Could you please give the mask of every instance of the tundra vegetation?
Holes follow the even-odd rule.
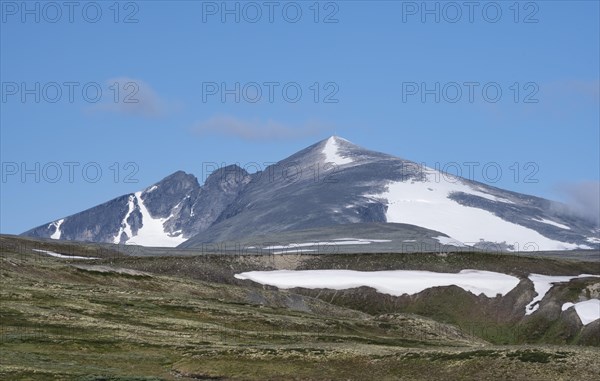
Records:
[[[529,273],[556,275],[600,274],[599,263],[505,254],[467,253],[364,254],[259,256],[255,255],[207,255],[165,256],[126,255],[109,245],[98,251],[96,246],[0,236],[0,380],[315,380],[434,380],[593,380],[600,376],[599,321],[583,326],[572,311],[560,312],[561,303],[598,296],[600,279],[582,278],[554,286],[541,302],[539,311],[526,317],[513,306],[524,306],[535,293],[526,278]],[[347,290],[279,289],[236,278],[232,275],[245,271],[283,269],[352,269],[357,270],[412,269],[457,272],[465,268],[502,272],[523,279],[513,292],[501,297],[476,296],[457,287],[439,287],[411,296],[392,297],[365,287]],[[33,248],[97,259],[58,259]]]

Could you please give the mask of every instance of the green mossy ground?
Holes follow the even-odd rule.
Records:
[[[238,282],[229,278],[232,272],[250,269],[260,263],[259,259],[237,258],[131,258],[115,256],[93,261],[74,261],[12,251],[5,244],[0,259],[0,380],[263,380],[503,380],[592,380],[600,374],[600,358],[596,347],[544,344],[543,336],[535,345],[496,345],[458,328],[461,321],[446,324],[438,322],[456,319],[456,315],[446,315],[443,298],[432,300],[441,316],[421,317],[424,305],[416,304],[411,313],[375,313],[329,302],[324,299]],[[135,275],[78,268],[74,264],[111,266],[147,272]],[[385,263],[386,255],[364,258],[363,267],[377,267]],[[339,256],[337,264],[359,264],[357,256]],[[454,305],[464,305],[464,316],[468,316],[469,300],[454,299]],[[578,272],[580,264],[565,263],[565,271]],[[535,265],[560,270],[560,263]],[[435,264],[435,255],[417,260]],[[320,265],[329,266],[330,258],[323,258]],[[293,260],[303,266],[310,266],[310,262]],[[462,259],[449,267],[461,267]],[[494,262],[479,266],[501,266]]]

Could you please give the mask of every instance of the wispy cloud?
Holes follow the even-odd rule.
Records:
[[[290,125],[269,119],[265,121],[257,120],[245,120],[226,115],[214,116],[206,120],[196,123],[191,129],[196,133],[202,135],[221,135],[230,136],[250,141],[263,140],[287,140],[320,135],[331,127],[319,122],[311,121],[296,126]]]
[[[600,181],[585,181],[583,182],[562,184],[558,186],[558,191],[564,195],[566,204],[562,208],[561,212],[565,212],[585,219],[593,223],[598,227],[600,224]]]
[[[147,83],[138,79],[127,77],[119,77],[106,80],[106,85],[109,93],[103,98],[102,102],[94,105],[89,109],[92,111],[109,112],[131,116],[143,117],[152,119],[161,117],[174,108],[174,105],[161,98],[155,90]]]
[[[549,86],[549,89],[563,95],[574,96],[578,96],[585,98],[594,102],[598,102],[600,99],[600,81],[596,79],[596,80],[583,81],[581,80],[572,80],[554,83]]]

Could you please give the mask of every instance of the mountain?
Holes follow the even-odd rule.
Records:
[[[179,246],[183,248],[198,248],[208,243],[246,241],[254,237],[329,227],[331,240],[340,239],[331,229],[352,224],[395,223],[419,227],[430,233],[428,239],[455,246],[484,247],[492,244],[504,250],[544,250],[599,249],[598,227],[586,220],[561,211],[566,210],[553,201],[500,189],[481,183],[449,175],[404,159],[362,148],[340,137],[333,136],[308,147],[252,175],[236,165],[217,169],[201,187],[194,176],[181,172],[177,172],[142,191],[120,197],[80,213],[42,225],[22,234],[29,236],[74,240],[136,244],[148,246]],[[386,237],[393,242],[398,238],[398,228]],[[299,246],[303,242],[288,242]]]
[[[210,175],[202,187],[195,177],[182,171],[176,172],[140,192],[124,195],[84,211],[32,229],[22,234],[26,236],[71,240],[172,247],[180,244],[190,237],[212,225],[225,209],[239,194],[250,179],[249,174],[237,166],[227,166],[219,169]]]

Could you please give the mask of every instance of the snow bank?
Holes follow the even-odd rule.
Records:
[[[364,245],[374,243],[391,242],[391,240],[373,239],[363,239],[345,238],[340,239],[335,239],[332,241],[312,242],[300,243],[291,243],[284,245],[278,245],[268,246],[263,249],[269,250],[272,249],[291,249],[303,247],[322,246],[350,245]]]
[[[95,257],[88,257],[76,256],[66,255],[58,253],[52,251],[37,249],[31,249],[34,251],[44,253],[53,257],[64,259],[90,259],[88,260],[99,259]]]
[[[586,301],[575,303],[565,303],[562,307],[562,312],[573,306],[583,325],[587,325],[596,320],[600,319],[600,299],[591,299]]]
[[[299,287],[312,289],[321,288],[340,290],[365,286],[375,288],[378,292],[398,296],[405,294],[413,295],[432,287],[438,287],[454,285],[476,295],[483,294],[489,297],[494,297],[498,294],[504,295],[517,286],[519,279],[513,276],[494,272],[467,269],[457,273],[441,273],[425,271],[401,270],[368,272],[348,270],[305,270],[301,271],[289,270],[265,271],[255,271],[236,274],[234,278],[251,280],[258,283],[270,285],[285,289]]]
[[[526,310],[525,314],[529,315],[536,311],[539,307],[539,301],[541,301],[548,291],[553,287],[553,283],[568,282],[573,279],[587,277],[600,277],[600,276],[596,275],[585,274],[581,274],[577,276],[551,276],[536,274],[530,274],[528,278],[532,281],[534,285],[534,289],[537,294],[531,302],[526,306]]]

